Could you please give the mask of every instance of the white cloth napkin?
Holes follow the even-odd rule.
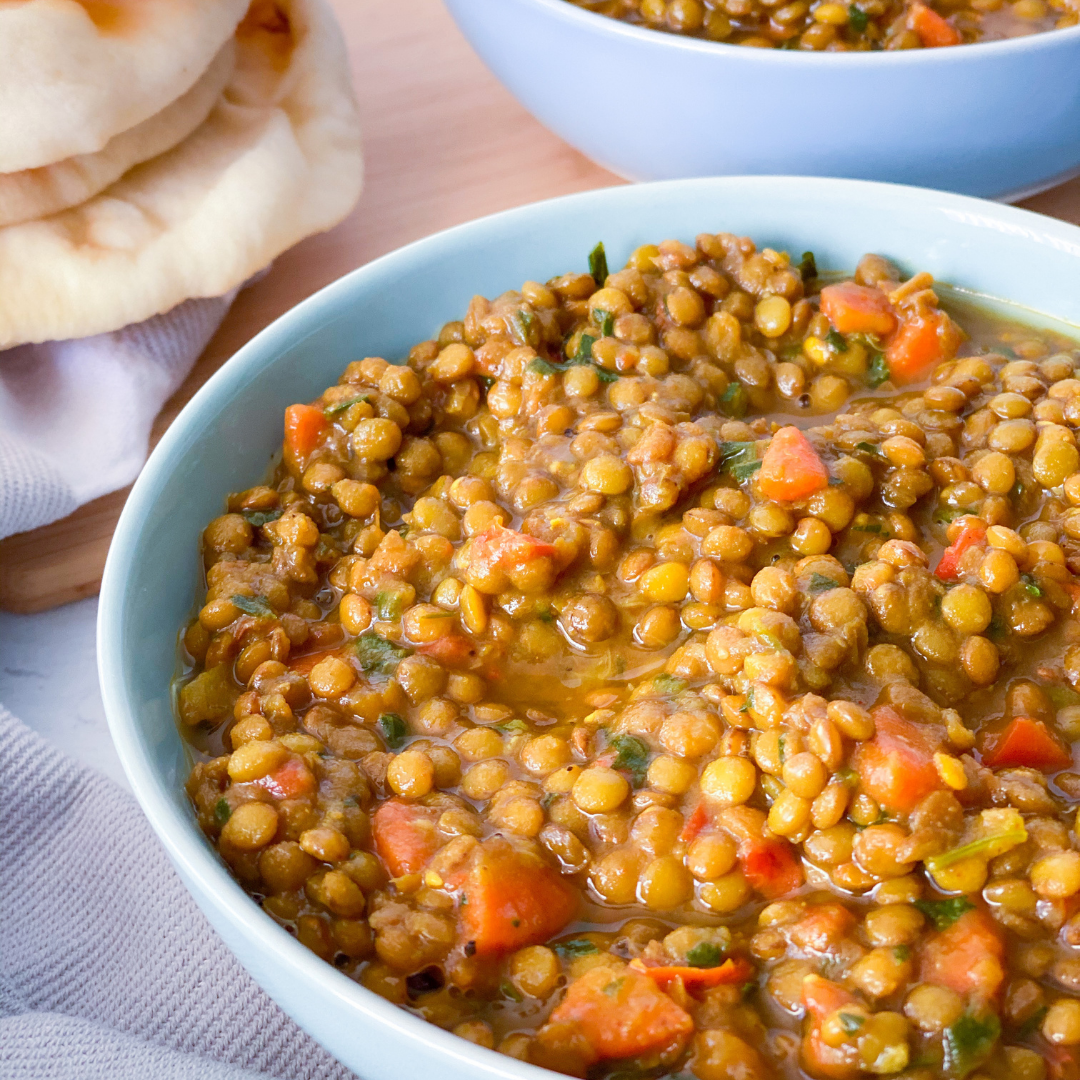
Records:
[[[109,780],[68,760],[0,706],[0,1075],[6,1080],[353,1080],[354,1076],[308,1037],[256,986],[211,928],[181,884],[134,799]]]
[[[162,315],[111,333],[84,339],[20,346],[0,352],[0,538],[41,526],[69,514],[82,504],[125,486],[135,478],[146,458],[151,427],[160,408],[182,382],[220,324],[236,292],[222,298],[190,300]]]

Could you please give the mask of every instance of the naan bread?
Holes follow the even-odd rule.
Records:
[[[47,216],[81,203],[97,194],[124,175],[130,168],[172,149],[203,123],[219,99],[235,69],[235,42],[231,39],[219,52],[207,70],[187,93],[158,113],[130,130],[115,136],[98,152],[76,156],[55,164],[13,173],[0,173],[0,227]]]
[[[103,149],[115,135],[133,128],[163,110],[192,87],[230,37],[247,10],[248,0],[0,0],[0,173],[32,169]]]
[[[331,227],[347,214],[359,196],[362,170],[359,125],[341,33],[323,0],[257,0],[237,32],[236,70],[223,96],[204,124],[174,149],[138,167],[90,201],[46,219],[0,228],[0,346],[104,333],[163,312],[188,298],[218,296],[238,286],[302,237]]]

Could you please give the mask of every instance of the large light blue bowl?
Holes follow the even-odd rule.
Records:
[[[776,248],[814,251],[822,268],[851,268],[867,249],[893,256],[902,264],[1080,326],[1080,229],[1017,209],[929,191],[852,181],[771,177],[694,180],[608,189],[525,207],[450,230],[386,256],[329,286],[263,331],[207,382],[173,423],[139,477],[116,530],[102,585],[98,635],[100,682],[113,737],[132,788],[183,879],[211,923],[253,976],[302,1027],[366,1080],[536,1078],[552,1074],[481,1049],[404,1013],[319,960],[263,914],[235,883],[197,827],[182,787],[190,765],[169,704],[178,629],[196,601],[199,535],[205,522],[222,511],[226,494],[260,481],[280,440],[282,410],[292,402],[313,399],[351,360],[371,354],[401,359],[412,344],[436,333],[443,322],[460,316],[476,291],[489,296],[586,265],[587,252],[602,238],[615,267],[639,244],[672,237],[691,241],[701,231],[734,231]]]
[[[539,121],[593,160],[626,178],[639,181],[715,175],[771,174],[837,176],[919,185],[992,198],[1016,199],[1064,179],[1080,170],[1080,27],[987,44],[894,52],[817,53],[732,46],[636,27],[579,8],[563,0],[445,0],[462,32],[497,77]]]

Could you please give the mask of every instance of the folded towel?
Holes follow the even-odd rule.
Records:
[[[80,505],[131,483],[145,462],[152,423],[164,403],[180,385],[225,316],[236,292],[221,298],[191,300],[162,315],[114,332],[84,339],[20,346],[0,352],[0,538],[41,526],[70,514]]]
[[[182,885],[133,798],[109,780],[68,760],[0,706],[0,993],[0,1075],[7,1080],[231,1080],[351,1080],[353,1075],[310,1039],[258,988],[210,927]]]

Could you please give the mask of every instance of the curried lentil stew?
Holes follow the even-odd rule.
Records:
[[[1075,26],[1080,22],[1080,4],[1075,0],[824,0],[568,0],[578,7],[637,25],[676,34],[753,47],[830,51],[890,50],[948,46],[1005,39]]]
[[[799,260],[727,233],[637,248],[625,268],[609,275],[602,244],[583,271],[482,299],[398,364],[358,359],[315,402],[286,409],[284,453],[270,483],[236,493],[203,534],[206,600],[183,634],[178,716],[197,758],[187,787],[203,831],[263,910],[318,955],[381,996],[477,1044],[577,1077],[736,1080],[893,1076],[911,1080],[1073,1080],[1080,1075],[1080,776],[1073,749],[1080,737],[1080,347],[1056,331],[1031,328],[867,254],[851,279],[819,278],[812,253]]]

